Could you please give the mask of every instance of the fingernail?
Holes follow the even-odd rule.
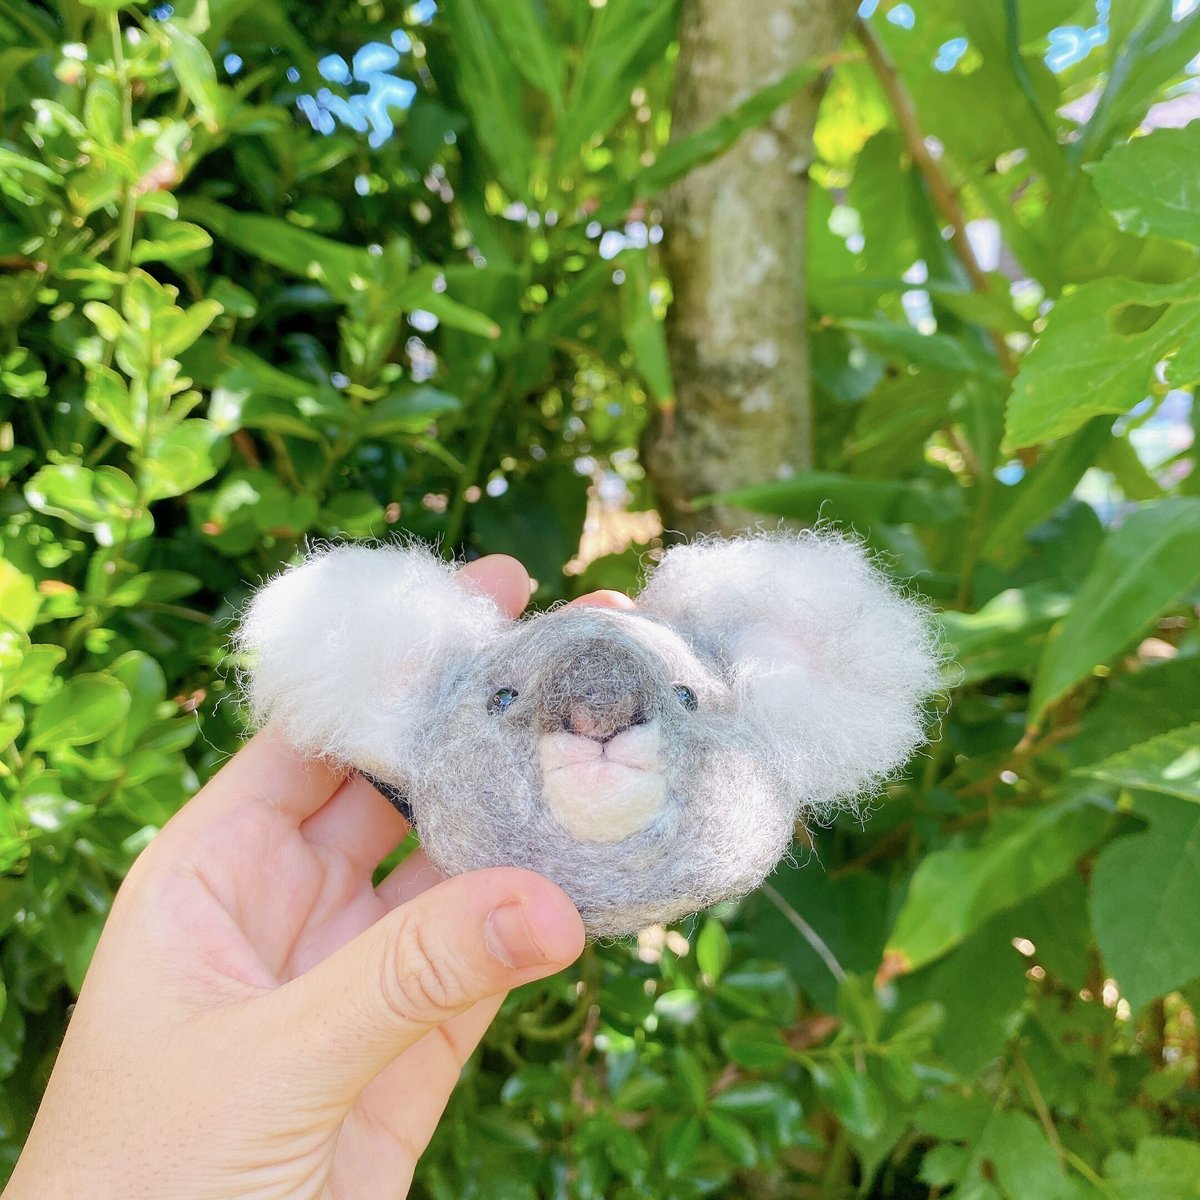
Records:
[[[494,909],[487,918],[485,924],[485,938],[489,951],[504,965],[511,968],[525,968],[545,964],[548,960],[546,953],[534,938],[522,905],[516,901],[510,901]]]

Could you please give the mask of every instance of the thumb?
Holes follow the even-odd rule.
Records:
[[[262,999],[275,1011],[262,1013],[272,1034],[284,1056],[279,1069],[317,1099],[349,1103],[388,1064],[435,1027],[484,998],[556,972],[574,961],[582,951],[585,937],[581,918],[566,894],[552,882],[529,870],[497,867],[448,879],[394,910],[320,964]]]

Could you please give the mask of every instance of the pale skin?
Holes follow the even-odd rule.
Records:
[[[375,888],[373,870],[409,832],[404,819],[363,779],[296,756],[266,731],[253,738],[164,828],[135,864],[116,897],[31,1134],[3,1200],[89,1196],[93,1200],[137,1200],[142,1197],[367,1200],[403,1197],[461,1070],[509,990],[567,967],[584,947],[583,923],[564,892],[538,874],[511,867],[443,879],[418,850]],[[528,603],[530,577],[516,560],[492,555],[462,568],[460,580],[489,594],[513,617]],[[600,591],[575,602],[628,608],[628,597]]]

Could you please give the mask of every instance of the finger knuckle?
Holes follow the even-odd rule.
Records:
[[[405,921],[390,941],[383,965],[381,992],[388,1008],[394,1017],[404,1022],[425,1023],[436,1020],[463,1005],[465,991],[461,974],[440,948],[430,943],[427,933],[418,922]]]

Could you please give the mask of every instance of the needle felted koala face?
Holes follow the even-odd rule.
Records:
[[[272,724],[299,751],[356,767],[408,802],[426,854],[447,875],[497,865],[528,867],[554,879],[574,899],[592,936],[624,935],[655,921],[670,921],[756,887],[786,853],[798,818],[822,816],[864,793],[904,762],[923,734],[925,700],[937,687],[938,659],[923,609],[900,595],[853,542],[826,533],[706,541],[669,550],[632,610],[571,606],[512,622],[489,599],[453,581],[451,569],[424,548],[342,546],[320,551],[255,594],[238,638],[248,658],[247,691],[256,722]]]

